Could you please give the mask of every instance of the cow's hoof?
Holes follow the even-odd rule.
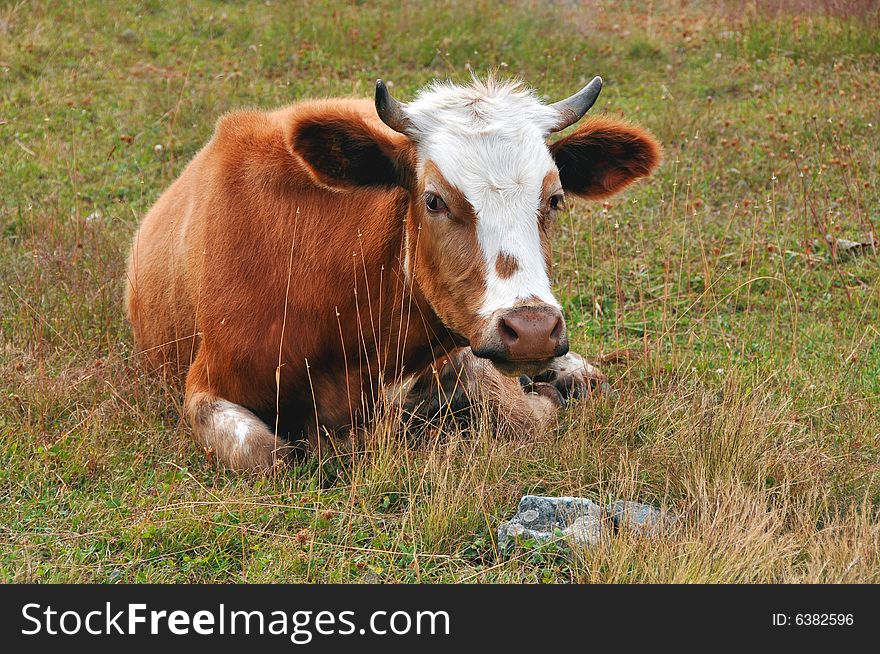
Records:
[[[556,358],[546,370],[531,379],[532,385],[544,384],[553,386],[565,401],[601,395],[609,395],[613,393],[605,375],[597,368],[589,363],[581,356],[570,351],[566,356]]]
[[[546,383],[539,383],[533,382],[523,388],[527,394],[532,395],[542,396],[551,400],[556,407],[563,407],[566,403],[566,399],[554,385]]]

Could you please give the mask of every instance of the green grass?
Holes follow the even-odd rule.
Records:
[[[827,247],[825,236],[864,240],[880,222],[880,18],[876,10],[828,12],[819,1],[811,14],[739,9],[739,3],[588,3],[347,3],[152,3],[143,4],[18,2],[0,6],[0,575],[4,581],[175,582],[220,581],[719,582],[880,581],[880,268],[875,252],[852,257]],[[602,366],[621,396],[616,403],[576,404],[555,432],[499,438],[486,428],[412,441],[383,421],[367,451],[338,459],[308,459],[266,479],[214,468],[195,447],[177,416],[181,398],[138,370],[121,304],[125,256],[136,222],[210,135],[220,114],[244,106],[271,108],[305,97],[370,94],[376,77],[392,80],[401,99],[435,77],[467,78],[469,69],[521,76],[551,100],[569,94],[596,73],[607,81],[595,111],[619,114],[650,127],[665,145],[665,162],[656,176],[604,205],[573,202],[557,237],[557,291],[567,313],[574,349],[592,356],[627,350]],[[621,534],[574,560],[556,551],[525,548],[507,560],[496,553],[494,530],[525,492],[585,495],[601,501],[622,497],[664,505],[684,516],[677,527],[650,542]]]

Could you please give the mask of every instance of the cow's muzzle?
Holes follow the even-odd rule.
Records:
[[[476,356],[488,359],[503,373],[508,375],[537,374],[545,369],[552,359],[566,354],[569,348],[564,319],[559,309],[550,305],[519,306],[499,310],[493,313],[479,342],[471,347]]]

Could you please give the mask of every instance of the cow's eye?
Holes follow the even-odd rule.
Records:
[[[425,195],[425,202],[427,210],[433,213],[443,212],[447,211],[447,207],[443,200],[440,197],[433,193],[427,192]]]
[[[564,196],[562,193],[551,196],[549,203],[550,209],[555,211],[564,208]]]

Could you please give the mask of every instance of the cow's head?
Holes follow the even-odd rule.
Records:
[[[567,193],[590,199],[606,198],[657,167],[661,153],[655,139],[643,129],[618,120],[602,117],[590,119],[569,135],[549,144],[546,137],[579,121],[596,100],[603,83],[597,76],[583,89],[564,101],[546,105],[520,83],[491,81],[463,86],[438,82],[426,88],[408,105],[393,99],[382,80],[377,82],[375,103],[378,116],[394,133],[378,129],[363,121],[319,125],[314,135],[301,128],[293,143],[321,182],[334,186],[402,186],[409,191],[410,205],[406,228],[404,267],[407,277],[421,291],[449,330],[508,375],[541,371],[549,360],[569,351],[564,319],[551,289],[552,232]]]

